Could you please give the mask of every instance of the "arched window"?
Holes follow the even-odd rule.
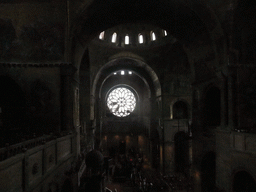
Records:
[[[154,32],[152,31],[151,30],[150,35],[151,41],[155,41],[156,40],[156,36]]]
[[[203,156],[201,163],[201,168],[202,180],[201,185],[203,190],[201,191],[213,191],[211,190],[215,188],[216,169],[216,156],[214,152],[212,151],[211,151],[207,153]]]
[[[175,149],[175,163],[176,171],[179,172],[183,172],[183,174],[188,167],[189,163],[189,147],[186,133],[182,131],[181,132],[177,132],[174,137]]]
[[[177,101],[173,106],[173,118],[176,119],[188,119],[188,108],[186,103],[182,101]]]
[[[204,109],[205,121],[205,125],[208,126],[219,126],[220,124],[220,103],[220,90],[216,87],[212,87],[206,92]]]
[[[125,37],[125,44],[128,45],[129,43],[129,36],[127,34]]]
[[[144,35],[140,34],[138,36],[138,41],[141,45],[143,42],[143,36]]]
[[[167,31],[165,30],[163,30],[163,36],[167,36]]]
[[[117,33],[115,31],[112,36],[112,40],[111,41],[112,43],[116,43],[117,37]]]
[[[256,187],[256,183],[254,179],[248,172],[244,171],[240,171],[235,174],[233,182],[233,192],[242,192],[240,191],[246,192],[250,192],[255,191]]]
[[[135,96],[132,91],[124,87],[118,87],[111,91],[107,98],[107,104],[108,108],[113,115],[120,117],[125,117],[129,115],[130,115],[131,112],[133,112],[136,106],[136,100]]]
[[[105,31],[102,31],[99,36],[100,41],[101,40],[104,40]]]

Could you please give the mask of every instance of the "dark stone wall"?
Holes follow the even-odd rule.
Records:
[[[65,44],[65,33],[66,17],[66,6],[64,2],[51,2],[53,3],[45,2],[29,2],[19,3],[16,1],[10,4],[1,4],[0,11],[0,61],[23,62],[36,62],[63,61]]]
[[[256,75],[254,67],[241,67],[243,66],[239,67],[237,76],[239,83],[238,82],[237,93],[237,98],[238,100],[237,105],[238,115],[237,113],[238,119],[238,129],[242,129],[243,131],[256,133],[255,127],[256,123],[256,105],[255,101],[256,91]]]
[[[9,94],[5,97],[1,97],[1,104],[8,108],[4,109],[2,114],[9,114],[11,118],[5,117],[3,121],[10,119],[11,122],[20,121],[15,124],[6,123],[4,126],[4,130],[6,133],[3,143],[9,141],[7,134],[14,138],[10,143],[16,143],[22,141],[22,139],[27,139],[35,137],[42,136],[43,134],[58,133],[60,129],[60,80],[60,71],[59,67],[44,67],[31,67],[27,68],[21,67],[1,67],[0,77],[7,77],[8,79],[8,84],[1,86],[1,92]],[[6,101],[10,101],[10,105],[6,106]],[[14,86],[9,83],[9,82],[13,81]],[[19,107],[14,105],[20,103]]]
[[[80,74],[81,85],[80,98],[81,103],[80,116],[83,123],[90,127],[92,118],[90,118],[90,106],[92,102],[90,97],[92,82],[99,69],[107,63],[111,57],[127,50],[131,53],[141,58],[156,72],[161,84],[163,98],[158,98],[164,104],[158,107],[164,111],[160,116],[166,118],[170,118],[170,106],[179,96],[191,104],[191,84],[200,91],[199,97],[203,95],[207,84],[214,81],[218,85],[220,78],[229,76],[226,66],[236,64],[255,64],[255,2],[248,0],[223,1],[209,0],[199,4],[195,1],[182,1],[179,5],[169,1],[151,3],[142,0],[135,5],[129,1],[108,1],[76,0],[72,1],[58,0],[9,0],[2,0],[0,6],[0,62],[31,63],[52,63],[64,61],[65,50],[72,56],[78,52],[72,47],[79,47],[83,49],[88,45],[89,49],[84,55],[84,50],[80,51],[74,62],[83,57]],[[198,106],[193,115],[194,131],[193,150],[195,170],[200,172],[202,159],[208,151],[216,151],[216,166],[217,184],[228,191],[231,187],[231,177],[233,170],[241,165],[248,170],[256,171],[253,161],[255,145],[251,132],[255,132],[255,68],[239,68],[229,94],[227,90],[221,86],[221,95],[227,91],[226,97],[234,94],[230,105],[230,98],[226,99],[229,107],[234,103],[234,111],[230,107],[225,109],[227,114],[234,112],[239,131],[249,132],[240,138],[239,132],[234,141],[228,142],[232,136],[228,133],[213,134],[214,130],[205,133],[202,127],[203,121],[202,98],[198,99]],[[7,99],[20,101],[10,102],[18,105],[16,117],[27,117],[21,123],[17,122],[11,125],[9,130],[24,131],[29,138],[34,132],[38,135],[58,131],[60,124],[61,105],[60,100],[60,74],[58,68],[36,67],[21,68],[17,67],[1,67],[0,76],[6,76],[12,79],[15,85],[16,92],[9,91],[13,97]],[[107,46],[103,47],[99,44],[89,43],[100,31],[124,22],[132,21],[145,21],[163,27],[167,27],[178,40],[175,44],[153,45],[146,49],[142,48],[124,48]],[[218,127],[229,132],[236,128],[230,122],[228,126]],[[106,122],[106,127],[117,127],[125,125],[119,122],[115,125]],[[251,160],[245,164],[244,152]],[[140,12],[142,5],[146,2],[148,6]],[[243,149],[244,145],[252,149],[248,152]],[[1,90],[6,90],[10,87],[1,85]],[[231,153],[234,149],[233,144],[237,145],[235,151]],[[138,125],[144,129],[144,123]],[[71,111],[73,99],[69,106]],[[3,94],[6,100],[8,94]],[[80,66],[79,62],[73,65]],[[243,142],[249,138],[248,143]],[[68,24],[71,28],[67,31]],[[69,39],[68,34],[74,39]],[[72,40],[73,46],[69,44]],[[77,115],[75,120],[79,121]],[[88,10],[84,9],[88,6]],[[132,123],[130,127],[134,127]]]

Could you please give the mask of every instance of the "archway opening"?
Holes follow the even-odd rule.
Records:
[[[157,169],[158,168],[160,167],[160,139],[158,131],[155,129],[151,131],[151,147],[152,153],[151,151],[152,155],[152,167]]]
[[[243,63],[247,63],[246,64],[255,62],[256,58],[256,38],[254,34],[256,33],[255,22],[256,21],[255,10],[256,3],[255,1],[247,0],[241,0],[237,2],[237,6],[235,10],[234,11],[234,22],[233,33],[233,37],[235,40],[232,45],[235,50],[236,50],[236,54],[237,58],[235,58],[235,62]]]
[[[233,192],[252,192],[256,191],[256,183],[254,179],[248,172],[244,171],[240,171],[236,173],[233,180]]]
[[[215,191],[215,187],[216,165],[216,156],[214,152],[208,152],[203,158],[201,163],[202,181],[202,191],[207,192],[211,192]]]
[[[176,172],[178,172],[182,173],[187,174],[189,162],[189,152],[188,137],[186,133],[182,131],[177,133],[176,133],[174,137],[175,147],[175,164]]]
[[[206,127],[219,126],[220,124],[221,116],[220,118],[221,102],[221,96],[219,88],[215,87],[211,87],[206,93],[205,100],[204,112],[205,118],[204,120],[205,124]]]
[[[62,189],[61,187],[61,192],[73,192],[73,186],[72,182],[68,179],[66,179],[63,184]]]
[[[186,103],[182,101],[177,101],[173,106],[173,119],[188,119],[188,107]]]
[[[95,88],[94,92],[95,96],[95,136],[99,141],[101,150],[105,156],[118,156],[124,153],[128,154],[132,151],[144,156],[146,159],[150,160],[152,155],[149,148],[150,138],[150,133],[151,129],[156,129],[156,125],[151,123],[151,121],[155,122],[154,118],[151,112],[157,110],[156,106],[152,102],[151,98],[154,98],[161,93],[161,88],[157,77],[152,69],[145,62],[129,58],[118,58],[106,63],[97,73],[94,80]]]

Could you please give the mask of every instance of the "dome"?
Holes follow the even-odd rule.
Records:
[[[103,45],[105,45],[124,48],[142,48],[146,46],[151,46],[162,45],[166,43],[174,43],[178,40],[172,36],[167,30],[153,25],[136,23],[131,23],[133,24],[127,24],[119,25],[101,32],[99,34],[94,40],[94,42],[100,43]]]

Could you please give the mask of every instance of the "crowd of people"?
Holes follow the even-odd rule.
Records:
[[[129,182],[132,187],[136,188],[139,192],[170,191],[181,190],[192,191],[192,180],[188,179],[182,174],[168,175],[164,176],[159,172],[153,169],[146,169],[144,165],[144,161],[143,154],[134,149],[130,149],[127,153],[116,153],[111,156],[103,156],[100,151],[94,150],[90,152],[86,155],[87,174],[85,182],[85,188],[89,191],[100,192],[104,191],[104,182],[120,183]]]
[[[117,153],[114,157],[111,157],[112,161],[111,164],[106,172],[110,171],[109,172],[113,180],[121,180],[129,178],[135,178],[135,174],[136,175],[141,171],[143,163],[143,154],[136,152],[136,150],[132,149],[125,154],[121,154]]]

